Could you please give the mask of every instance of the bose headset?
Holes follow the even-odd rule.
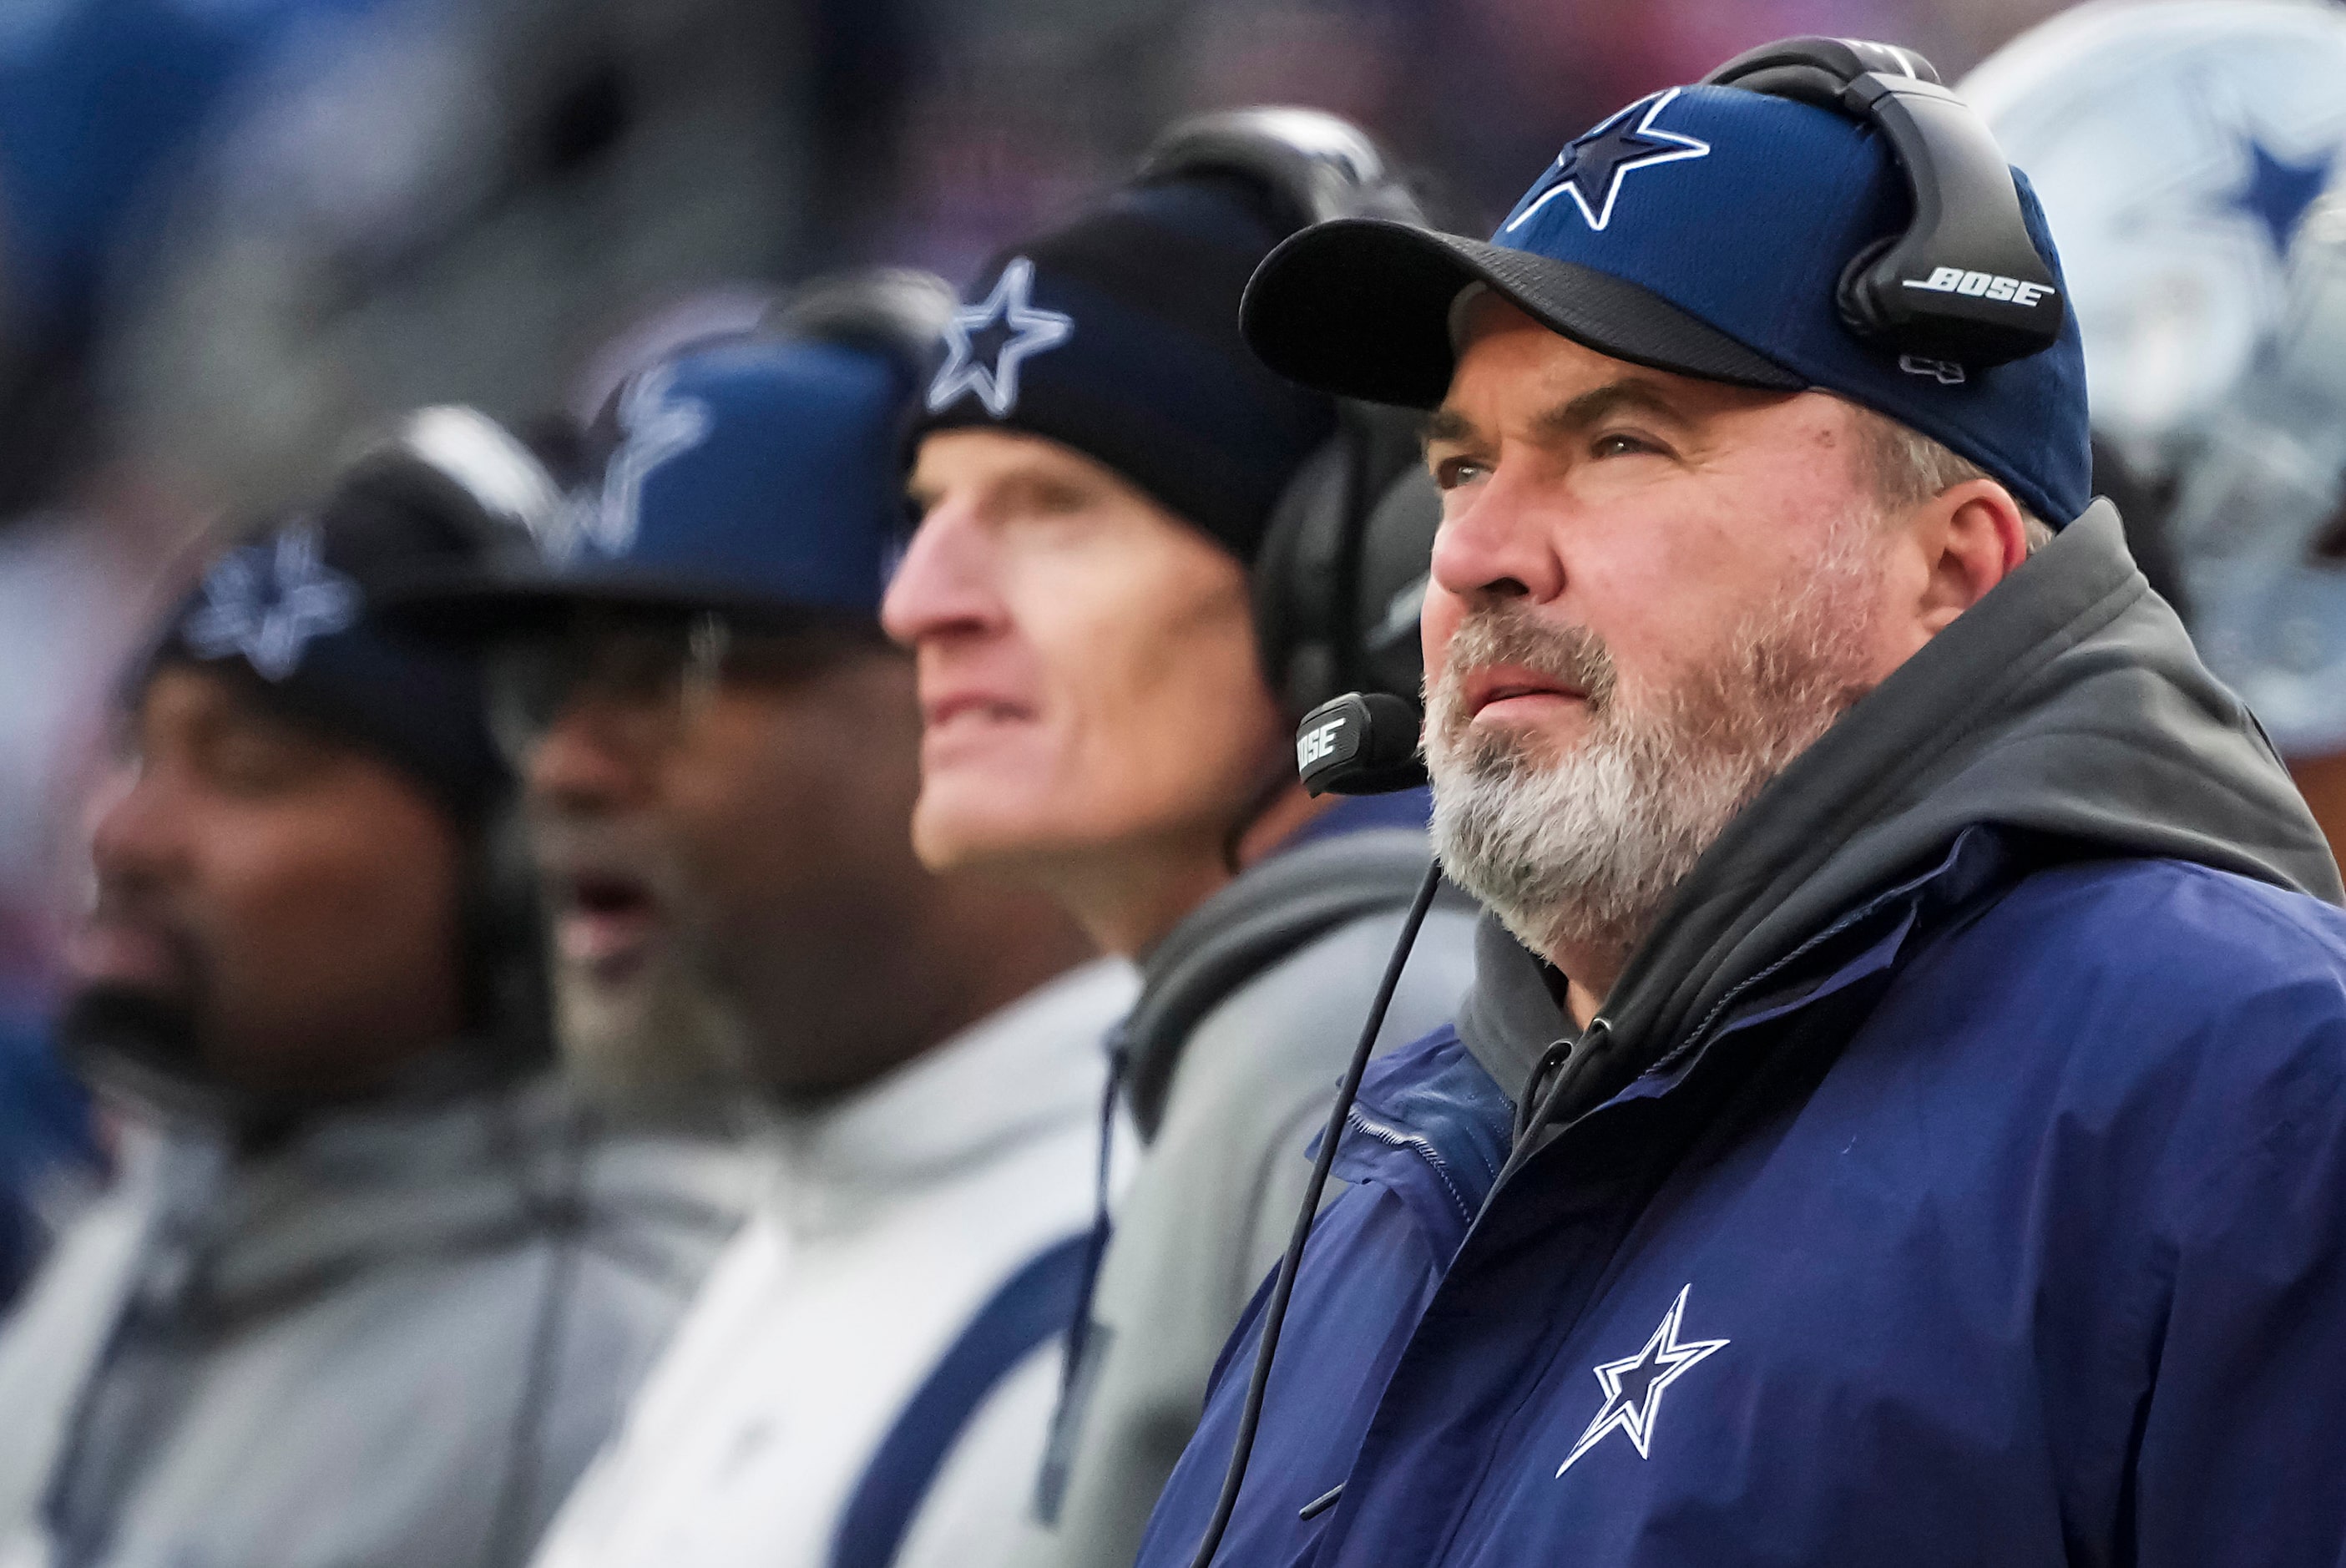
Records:
[[[1835,295],[1844,324],[1862,340],[1984,366],[2005,362],[2051,347],[2060,335],[2064,310],[2050,270],[2029,237],[2009,166],[1984,122],[1942,84],[1930,63],[1910,51],[1866,41],[1803,36],[1749,49],[1711,72],[1703,82],[1784,97],[1844,114],[1882,136],[1913,199],[1906,228],[1864,248],[1844,266]],[[1320,1141],[1314,1169],[1270,1296],[1221,1494],[1192,1561],[1192,1568],[1209,1568],[1229,1525],[1243,1482],[1287,1307],[1342,1132],[1401,972],[1441,878],[1439,860],[1430,863],[1393,950]],[[1418,759],[1422,718],[1413,701],[1384,687],[1346,692],[1311,708],[1298,728],[1298,770],[1311,793],[1370,794],[1411,787],[1425,778]],[[1341,1497],[1341,1485],[1302,1511],[1314,1517]]]
[[[1703,77],[1704,85],[1739,87],[1834,111],[1874,130],[1885,142],[1910,193],[1913,210],[1906,228],[1862,249],[1845,264],[1835,296],[1843,322],[1862,339],[1981,366],[2007,362],[2053,346],[2062,329],[2065,310],[2054,277],[2028,235],[2010,166],[1984,122],[1943,85],[1930,62],[1909,51],[1874,42],[1804,36],[1767,45],[1737,56]]]
[[[1414,412],[1339,399],[1337,433],[1301,465],[1276,504],[1251,575],[1255,626],[1265,679],[1290,716],[1302,714],[1345,692],[1365,689],[1413,697],[1423,679],[1417,615],[1441,500],[1422,462]],[[1271,197],[1290,232],[1337,218],[1376,217],[1424,223],[1420,201],[1395,178],[1367,135],[1340,117],[1316,110],[1271,107],[1213,113],[1176,124],[1145,153],[1137,181],[1141,184],[1223,172],[1246,179]]]

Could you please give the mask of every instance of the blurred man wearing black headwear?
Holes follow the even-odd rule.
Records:
[[[1401,198],[1363,135],[1331,116],[1275,108],[1200,118],[1167,134],[1138,176],[1066,225],[1006,249],[961,314],[915,429],[908,488],[920,519],[884,606],[887,629],[917,653],[924,734],[914,845],[933,867],[989,870],[1046,892],[1108,951],[1137,960],[1144,990],[1117,1037],[1118,1092],[1145,1151],[1103,1244],[1019,1563],[1055,1568],[1127,1562],[1198,1414],[1219,1349],[1283,1244],[1311,1168],[1306,1156],[1427,860],[1425,794],[1314,801],[1297,780],[1290,738],[1304,709],[1355,684],[1414,691],[1417,672],[1383,664],[1382,648],[1412,649],[1436,505],[1431,492],[1407,490],[1413,433],[1274,377],[1248,354],[1236,326],[1245,280],[1268,250],[1313,216],[1331,187],[1342,209],[1387,210]],[[1448,904],[1433,914],[1399,986],[1382,1041],[1404,1043],[1447,1018],[1471,972],[1471,917]]]
[[[126,767],[93,815],[94,907],[73,945],[66,1037],[87,1074],[118,1098],[131,1122],[129,1169],[117,1192],[64,1239],[0,1346],[0,1563],[498,1563],[518,1559],[599,1442],[729,1228],[729,1166],[603,1135],[549,1075],[536,941],[525,906],[501,887],[491,851],[511,785],[489,736],[473,665],[388,632],[372,615],[375,595],[406,575],[465,556],[494,535],[491,510],[448,494],[393,498],[378,459],[316,513],[280,521],[220,558],[168,625],[126,693]]]

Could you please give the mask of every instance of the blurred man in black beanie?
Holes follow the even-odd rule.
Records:
[[[735,1193],[725,1161],[605,1138],[550,1075],[531,911],[495,871],[494,849],[512,783],[491,738],[474,665],[385,628],[373,606],[399,580],[484,551],[517,521],[499,514],[528,458],[479,415],[443,409],[412,421],[400,443],[364,459],[319,510],[276,520],[223,555],[167,623],[125,691],[126,768],[92,818],[96,902],[69,952],[68,1050],[126,1117],[127,1171],[117,1189],[63,1240],[0,1343],[0,1560],[11,1563],[505,1563],[518,1560],[598,1444],[726,1233]]]
[[[990,267],[958,319],[915,433],[909,488],[920,519],[884,608],[889,632],[917,650],[925,732],[914,844],[933,867],[987,867],[1047,891],[1106,948],[1140,962],[1145,991],[1119,1038],[1120,1101],[1147,1151],[1106,1239],[1022,1562],[1085,1564],[1129,1561],[1157,1493],[1195,1423],[1214,1356],[1281,1244],[1309,1170],[1303,1148],[1324,1110],[1425,857],[1423,792],[1330,805],[1297,784],[1290,739],[1311,681],[1289,606],[1316,585],[1296,585],[1295,530],[1321,516],[1341,559],[1358,557],[1367,533],[1397,533],[1415,559],[1363,616],[1317,632],[1320,663],[1364,667],[1375,636],[1411,647],[1435,509],[1430,495],[1382,505],[1413,453],[1408,433],[1268,372],[1239,338],[1238,303],[1256,262],[1289,233],[1335,210],[1399,212],[1411,206],[1354,127],[1308,111],[1260,110],[1191,122],[1161,140],[1138,178],[1062,229],[1014,246]],[[1391,1013],[1386,1042],[1412,1039],[1445,1018],[1471,970],[1464,910],[1436,912]]]

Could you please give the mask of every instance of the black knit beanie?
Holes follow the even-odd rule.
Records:
[[[374,601],[382,592],[471,555],[475,544],[442,518],[345,490],[318,510],[278,518],[219,557],[169,619],[131,677],[133,697],[158,667],[180,662],[216,669],[239,680],[259,705],[302,726],[368,750],[413,779],[463,827],[478,825],[510,789],[511,778],[491,736],[477,659],[382,622]]]
[[[1127,187],[1067,227],[1010,249],[985,268],[983,285],[948,329],[949,359],[934,379],[913,434],[970,426],[1009,428],[1051,438],[1108,465],[1250,565],[1278,500],[1300,465],[1336,431],[1334,401],[1273,375],[1247,350],[1237,327],[1239,300],[1256,264],[1293,229],[1267,194],[1241,175],[1203,174]]]

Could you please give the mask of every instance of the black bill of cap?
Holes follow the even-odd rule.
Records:
[[[1291,236],[1266,258],[1250,279],[1241,304],[1241,332],[1263,363],[1290,380],[1339,396],[1414,408],[1436,408],[1446,394],[1456,359],[1451,335],[1453,304],[1470,285],[1484,284],[1548,328],[1607,356],[1678,373],[1767,390],[1799,391],[1810,382],[1637,285],[1578,264],[1387,219],[1347,219],[1321,223]]]

